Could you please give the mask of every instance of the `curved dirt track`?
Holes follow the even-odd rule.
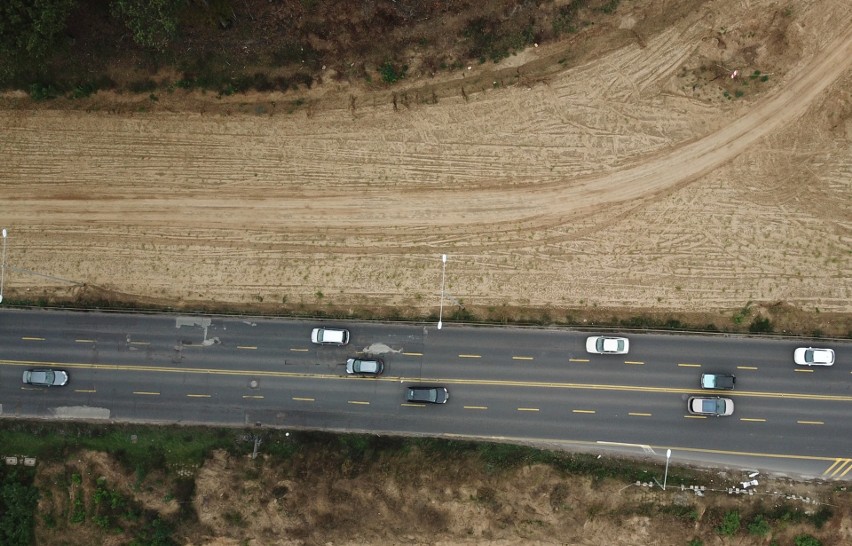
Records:
[[[763,146],[843,147],[842,141],[818,128],[814,139],[801,118],[848,80],[852,63],[852,10],[839,1],[803,3],[798,21],[801,58],[760,93],[738,102],[699,99],[686,92],[676,73],[707,48],[707,37],[726,20],[752,21],[755,28],[778,23],[760,6],[744,7],[729,1],[688,16],[670,29],[565,72],[542,84],[497,89],[395,112],[386,103],[352,112],[341,107],[311,114],[215,116],[167,113],[114,114],[59,111],[2,111],[0,154],[9,161],[0,183],[10,237],[11,291],[54,284],[31,272],[108,287],[145,297],[197,300],[323,303],[323,298],[346,305],[392,303],[427,309],[434,307],[438,253],[451,254],[447,289],[451,302],[555,306],[588,305],[697,309],[737,307],[752,299],[776,300],[846,312],[850,309],[849,257],[842,250],[849,240],[848,186],[827,183],[847,162],[803,162],[750,175],[747,188],[732,173],[755,161]],[[741,199],[765,186],[792,196],[784,210]],[[799,196],[795,176],[816,170],[815,195]],[[768,223],[779,237],[757,234]],[[815,270],[809,263],[816,255],[827,264]],[[829,207],[811,210],[809,200]]]

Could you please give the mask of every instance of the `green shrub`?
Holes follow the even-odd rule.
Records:
[[[768,535],[771,531],[771,526],[762,515],[757,515],[748,525],[747,527],[749,534],[764,537]]]
[[[732,536],[739,531],[741,524],[740,515],[738,511],[731,511],[726,513],[721,524],[716,527],[716,531],[723,536]]]
[[[816,538],[808,534],[803,534],[795,537],[794,542],[795,546],[822,546],[822,542]]]
[[[756,317],[751,323],[749,327],[749,331],[753,333],[771,333],[773,330],[773,326],[771,321],[767,318]]]
[[[404,78],[408,70],[408,66],[404,65],[400,68],[388,61],[386,61],[379,69],[382,79],[385,83],[392,84]]]

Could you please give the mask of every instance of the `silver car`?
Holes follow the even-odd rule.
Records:
[[[43,369],[34,369],[32,370],[27,370],[23,372],[23,383],[41,387],[62,386],[66,385],[69,379],[67,372],[63,370]]]
[[[707,415],[719,417],[732,415],[734,411],[734,404],[732,400],[728,398],[718,397],[707,397],[693,396],[688,399],[688,410],[690,414],[699,415]]]

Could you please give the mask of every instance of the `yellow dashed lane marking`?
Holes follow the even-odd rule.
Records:
[[[650,413],[630,412],[627,414],[630,416],[652,416],[652,414]]]
[[[758,367],[756,366],[737,366],[737,369],[746,370],[758,370]]]
[[[293,397],[292,400],[297,401],[305,401],[314,402],[315,400],[314,398],[298,397]]]
[[[290,348],[289,350],[292,352],[307,352],[310,350],[306,348]]]
[[[147,395],[156,396],[160,395],[160,392],[144,391],[133,391],[133,394],[138,395]]]
[[[97,391],[94,389],[75,389],[74,393],[75,392],[84,393],[94,393]]]
[[[591,361],[588,359],[577,359],[571,358],[570,357],[569,362],[582,363],[587,363]]]
[[[520,407],[516,409],[518,410],[517,411],[539,412],[541,410],[538,408],[528,408]]]
[[[44,341],[45,339],[46,338],[38,337],[23,337],[20,339],[27,341]]]
[[[0,364],[23,367],[54,367],[83,370],[108,370],[112,371],[193,374],[205,374],[225,376],[254,377],[267,377],[283,379],[336,380],[350,380],[349,376],[343,376],[314,373],[290,372],[266,370],[236,370],[232,369],[139,365],[96,364],[46,361],[20,361],[0,359]],[[530,381],[522,381],[425,377],[417,377],[416,382],[430,382],[463,385],[556,389],[668,394],[695,394],[695,388],[677,388],[629,385]],[[789,392],[747,391],[737,391],[737,397],[774,398],[789,400],[816,400],[838,402],[852,402],[852,395],[830,395]],[[396,383],[415,380],[401,377],[386,376],[370,380]]]
[[[257,346],[237,346],[237,349],[248,350],[257,350]]]
[[[481,358],[481,355],[461,354],[459,354],[458,357],[461,358],[465,358],[474,359]]]
[[[684,418],[699,419],[706,419],[706,416],[692,415],[684,415]]]
[[[486,410],[489,408],[486,406],[463,406],[464,409],[481,410]]]
[[[78,343],[95,343],[95,340],[87,339],[76,339],[75,342]]]
[[[423,353],[415,352],[403,352],[402,355],[409,356],[423,356]]]
[[[367,401],[353,401],[351,400],[347,402],[350,404],[357,405],[368,405],[371,403]]]
[[[678,363],[678,366],[681,367],[701,367],[701,365],[700,364],[688,363]]]
[[[625,364],[630,365],[644,365],[644,362],[640,361],[625,361]]]
[[[512,359],[514,360],[518,360],[531,361],[535,358],[534,357],[526,356],[513,356]]]
[[[795,372],[804,373],[812,373],[815,371],[812,369],[794,369]]]
[[[818,425],[824,425],[824,421],[813,421],[801,420],[797,420],[798,425],[799,424]]]
[[[766,419],[762,418],[740,418],[741,421],[752,422],[766,422]]]
[[[589,410],[576,409],[572,410],[573,413],[590,414],[594,414],[597,412],[594,410]]]
[[[208,394],[188,394],[185,396],[192,398],[209,398],[212,396]]]
[[[243,395],[242,398],[245,399],[264,399],[264,396],[260,395]]]

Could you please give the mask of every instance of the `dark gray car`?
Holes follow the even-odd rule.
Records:
[[[32,385],[45,387],[56,386],[63,386],[67,384],[69,378],[67,372],[63,370],[41,369],[28,370],[23,372],[23,383]]]
[[[378,358],[360,359],[362,358],[348,358],[346,365],[346,370],[347,374],[377,376],[383,372],[384,368],[384,363],[382,359]]]
[[[436,386],[410,386],[406,388],[406,401],[414,403],[422,403],[443,404],[447,402],[449,398],[448,390],[444,387]]]

